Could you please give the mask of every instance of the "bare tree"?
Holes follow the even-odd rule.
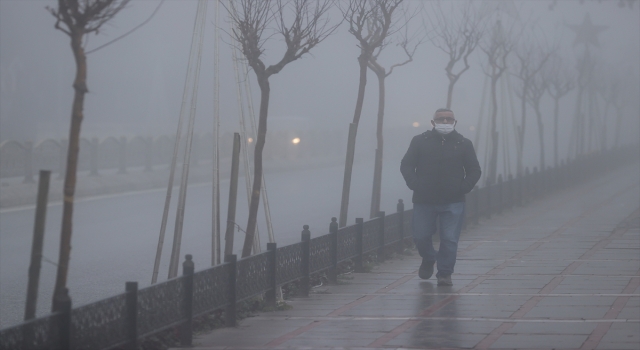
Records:
[[[257,0],[230,1],[227,10],[234,26],[230,34],[233,40],[238,43],[239,47],[255,74],[261,93],[257,137],[254,150],[254,173],[246,234],[242,254],[242,258],[250,255],[255,235],[261,188],[261,181],[263,174],[263,151],[265,143],[270,92],[269,78],[273,75],[278,73],[288,64],[300,58],[329,36],[336,29],[338,25],[331,25],[327,13],[333,4],[333,0],[294,0],[285,2],[281,1]],[[264,45],[272,35],[267,35],[266,31],[274,30],[276,35],[281,35],[286,47],[281,59],[275,64],[267,66],[263,61]]]
[[[559,55],[553,55],[549,68],[544,71],[548,76],[547,78],[549,82],[548,90],[549,94],[554,100],[553,130],[554,148],[554,164],[557,168],[559,164],[558,147],[558,135],[559,113],[559,100],[575,88],[575,78],[567,67],[563,63]]]
[[[56,8],[46,8],[56,19],[55,28],[68,35],[71,41],[71,48],[76,64],[76,72],[73,84],[74,96],[72,107],[71,120],[64,186],[64,196],[60,247],[52,310],[57,311],[56,298],[64,293],[66,287],[71,247],[73,212],[81,126],[83,118],[84,96],[88,92],[87,81],[87,63],[85,49],[83,43],[85,35],[98,32],[103,25],[113,19],[127,4],[130,0],[59,0]]]
[[[536,116],[538,130],[540,153],[539,164],[540,170],[545,170],[545,153],[544,130],[544,124],[540,107],[541,100],[548,88],[549,82],[545,76],[540,72],[534,76],[527,91],[526,100],[532,107]]]
[[[449,83],[447,91],[447,108],[451,108],[453,92],[454,86],[462,75],[470,68],[469,58],[479,44],[486,30],[486,17],[483,13],[474,8],[471,1],[466,1],[459,12],[454,12],[454,3],[449,3],[451,7],[450,11],[443,10],[443,1],[439,1],[432,5],[433,18],[428,18],[428,23],[423,23],[424,28],[429,28],[429,32],[433,33],[431,40],[434,45],[448,55],[448,61],[445,70]],[[461,60],[464,66],[455,71],[457,65]]]
[[[596,87],[598,93],[604,102],[604,110],[602,114],[602,124],[600,128],[600,138],[602,151],[607,150],[607,136],[608,132],[607,127],[609,119],[609,113],[612,108],[613,107],[620,103],[622,96],[622,80],[611,67],[606,67],[604,71],[600,71],[600,77],[596,82],[597,86]]]
[[[510,31],[511,27],[505,29],[500,20],[498,20],[492,30],[491,35],[479,44],[482,51],[486,54],[487,60],[487,66],[483,66],[484,73],[490,78],[491,117],[490,124],[491,150],[488,173],[486,180],[487,184],[492,184],[496,182],[497,178],[497,168],[499,137],[497,129],[498,102],[497,99],[497,85],[499,80],[508,68],[507,59],[514,47],[514,40]]]
[[[382,52],[388,45],[381,45],[374,53],[369,60],[368,67],[375,73],[378,80],[379,93],[378,100],[378,107],[376,131],[377,146],[375,156],[374,172],[372,194],[370,213],[371,218],[375,217],[380,210],[384,143],[383,134],[383,128],[385,105],[385,79],[393,72],[395,68],[403,66],[413,61],[413,58],[418,47],[423,43],[423,39],[418,37],[417,33],[409,33],[409,23],[414,16],[405,8],[403,20],[404,24],[403,30],[399,32],[399,36],[397,46],[401,48],[406,56],[406,60],[391,65],[388,71],[383,65],[379,63],[379,57]]]
[[[361,52],[358,58],[359,68],[359,86],[353,120],[350,126],[345,167],[339,223],[340,228],[346,226],[350,189],[350,185],[358,123],[361,115],[367,79],[367,69],[375,50],[384,45],[386,39],[395,31],[392,27],[394,13],[403,0],[349,0],[347,7],[341,9],[344,17],[349,26],[349,31],[356,39]]]
[[[529,98],[535,96],[539,105],[539,100],[544,92],[544,89],[536,91],[532,96],[531,88],[540,87],[545,79],[539,77],[542,69],[548,60],[553,50],[545,49],[540,45],[534,37],[523,39],[522,44],[517,47],[515,51],[517,58],[518,65],[514,74],[520,81],[520,89],[516,91],[521,103],[521,109],[520,122],[517,128],[516,142],[517,162],[517,173],[522,175],[523,169],[523,159],[524,143],[526,132],[527,114],[527,110],[526,106]],[[539,86],[533,86],[538,77]],[[532,106],[537,102],[533,102]]]

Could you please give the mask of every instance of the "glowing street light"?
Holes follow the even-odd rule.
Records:
[[[253,138],[249,137],[248,139],[248,143],[252,143],[253,142]]]
[[[300,138],[297,137],[293,139],[292,140],[291,142],[294,144],[296,144],[300,143]]]
[[[418,122],[414,122],[413,121],[412,126],[416,128],[420,126],[420,123]]]

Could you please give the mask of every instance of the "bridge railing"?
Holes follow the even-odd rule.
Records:
[[[329,233],[312,238],[305,224],[301,242],[278,248],[275,243],[269,243],[266,252],[238,260],[235,255],[226,257],[225,263],[196,272],[191,256],[187,255],[183,267],[183,275],[139,290],[136,282],[127,282],[125,293],[72,309],[70,299],[64,299],[58,312],[0,330],[0,349],[24,350],[63,348],[93,350],[119,348],[136,349],[140,339],[170,328],[179,328],[181,343],[186,346],[191,344],[191,324],[193,318],[217,310],[225,309],[227,325],[235,325],[237,303],[263,294],[268,304],[276,304],[276,288],[290,282],[299,281],[299,294],[308,296],[310,274],[326,272],[330,282],[336,283],[338,263],[351,259],[357,272],[363,270],[364,255],[374,253],[380,261],[391,251],[403,251],[411,233],[412,210],[405,210],[403,201],[399,200],[396,212],[388,215],[381,211],[376,218],[366,221],[358,217],[355,224],[338,229],[335,217],[329,227]],[[466,223],[472,224],[515,206],[522,206],[545,194],[554,192],[603,173],[617,166],[637,160],[637,146],[586,156],[542,171],[526,169],[523,176],[500,178],[496,184],[474,189],[467,197]]]

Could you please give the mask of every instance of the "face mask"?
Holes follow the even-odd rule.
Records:
[[[438,133],[442,134],[446,134],[444,135],[451,133],[454,129],[455,124],[435,124],[435,129]]]

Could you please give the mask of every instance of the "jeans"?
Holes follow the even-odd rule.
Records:
[[[437,277],[444,277],[450,275],[454,272],[454,266],[456,261],[458,242],[464,217],[465,203],[462,202],[448,204],[434,205],[414,203],[412,224],[414,241],[421,257],[427,262],[437,262]],[[438,219],[440,230],[440,246],[437,253],[433,247],[432,238],[433,234],[437,231],[437,225]]]

